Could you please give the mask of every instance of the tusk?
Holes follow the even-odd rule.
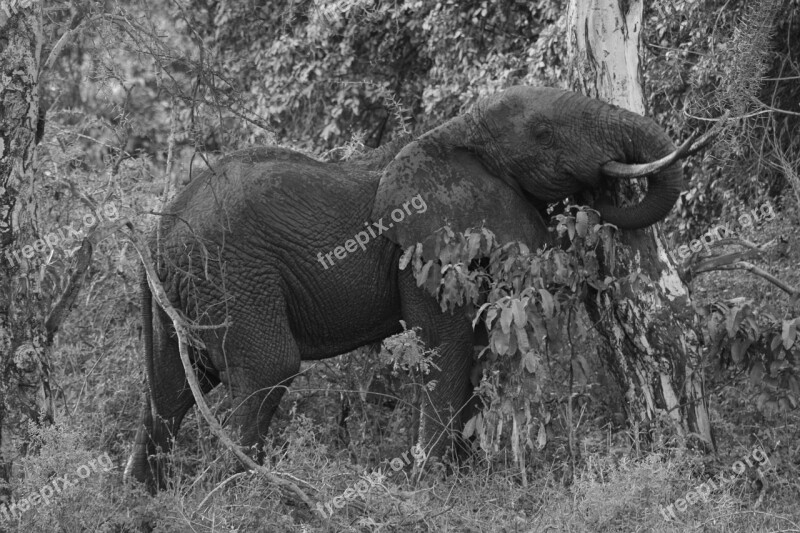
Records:
[[[719,133],[722,129],[721,125],[725,123],[727,118],[727,113],[719,123],[694,143],[698,136],[697,132],[693,133],[688,140],[670,154],[658,160],[649,163],[639,164],[628,164],[612,161],[601,166],[601,173],[608,177],[629,179],[645,177],[656,173],[660,171],[681,159],[693,155],[709,144]]]
[[[612,161],[602,165],[601,172],[608,177],[631,179],[645,177],[656,173],[671,165],[680,159],[687,156],[692,144],[698,136],[695,132],[690,138],[674,151],[668,155],[650,163],[640,164],[628,164]]]

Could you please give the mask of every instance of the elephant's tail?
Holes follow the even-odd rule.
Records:
[[[153,491],[152,487],[155,483],[150,479],[152,478],[148,459],[151,440],[150,433],[153,423],[152,411],[149,392],[146,391],[143,396],[143,401],[141,406],[140,421],[136,433],[133,450],[127,461],[123,476],[123,482],[129,482],[133,480],[145,483],[148,488]]]
[[[149,286],[145,269],[142,267],[140,273],[140,299],[144,346],[145,358],[147,373],[148,388],[152,381],[153,357],[153,327],[152,304],[152,294]]]
[[[144,267],[140,271],[140,299],[145,359],[146,377],[147,384],[142,403],[140,423],[136,434],[133,452],[129,458],[122,478],[127,481],[133,478],[143,482],[149,481],[150,475],[148,457],[148,450],[151,440],[150,436],[153,426],[153,419],[150,389],[153,377],[153,333],[152,310],[152,296]]]

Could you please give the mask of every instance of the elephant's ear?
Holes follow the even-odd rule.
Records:
[[[383,172],[377,191],[372,216],[373,221],[382,221],[387,230],[383,234],[404,249],[417,243],[423,243],[425,251],[431,250],[435,231],[449,223],[453,231],[462,232],[468,228],[483,225],[494,232],[500,243],[518,240],[524,242],[533,250],[545,243],[547,230],[541,216],[514,186],[493,175],[467,147],[445,142],[433,135],[434,131],[405,146]]]

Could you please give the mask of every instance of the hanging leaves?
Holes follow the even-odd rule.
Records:
[[[599,242],[614,238],[611,226],[598,223],[598,213],[588,208],[573,207],[559,217],[559,229],[564,237],[570,236],[569,246],[531,251],[524,243],[497,244],[491,230],[480,226],[457,234],[446,226],[437,231],[427,257],[421,245],[407,249],[402,258],[402,265],[413,265],[417,284],[438,297],[443,310],[460,305],[471,305],[473,327],[484,326],[488,334],[488,346],[480,350],[481,380],[478,389],[488,408],[468,421],[463,432],[465,437],[477,436],[482,449],[488,454],[497,449],[499,437],[509,438],[515,459],[521,461],[524,449],[540,449],[547,444],[546,418],[531,415],[531,405],[540,405],[543,387],[549,377],[543,358],[545,353],[559,355],[567,344],[566,330],[570,313],[578,303],[588,284],[602,290],[619,290],[615,279],[598,277],[598,262],[594,252]],[[573,334],[579,337],[585,332],[583,326],[572,324]]]

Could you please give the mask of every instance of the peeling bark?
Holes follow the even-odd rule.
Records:
[[[679,277],[676,263],[667,250],[660,224],[645,229],[621,233],[620,239],[624,246],[619,249],[614,265],[604,267],[609,275],[619,278],[640,275],[634,285],[623,283],[621,293],[612,298],[610,294],[593,294],[587,300],[587,309],[603,340],[599,350],[601,357],[623,391],[628,419],[632,426],[647,430],[659,419],[667,421],[682,441],[697,436],[702,447],[715,448],[703,383],[697,320],[688,290]],[[643,8],[641,0],[571,0],[568,13],[570,24],[568,47],[572,68],[571,88],[641,114],[646,114],[638,52]],[[616,200],[620,202],[640,192],[641,184],[632,183],[619,188]]]
[[[45,315],[44,305],[31,291],[35,274],[23,260],[23,265],[9,260],[6,251],[18,241],[25,243],[31,237],[23,208],[32,194],[33,159],[38,117],[38,80],[43,36],[41,6],[38,2],[20,3],[0,0],[0,245],[4,249],[0,257],[0,373],[0,478],[9,479],[13,460],[23,444],[28,420],[52,419],[52,403],[49,386],[49,368],[46,337],[43,324]]]
[[[568,48],[575,69],[572,82],[573,88],[591,97],[600,98],[637,113],[644,114],[643,86],[638,52],[643,8],[641,1],[607,0],[571,0],[568,10],[569,29]],[[610,100],[603,96],[614,96]]]

